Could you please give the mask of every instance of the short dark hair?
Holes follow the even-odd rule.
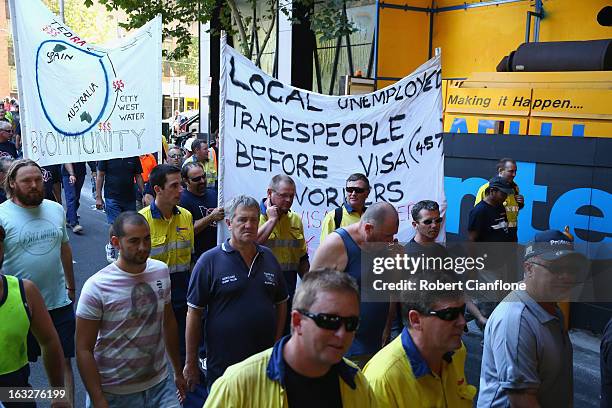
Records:
[[[120,213],[113,223],[110,230],[110,234],[119,237],[124,237],[125,235],[124,224],[137,225],[149,225],[145,217],[139,213],[135,211],[126,211],[121,213]]]
[[[434,201],[430,200],[423,200],[418,202],[413,206],[411,210],[411,214],[413,221],[418,222],[420,219],[420,211],[424,209],[428,211],[440,211],[438,203]]]
[[[159,164],[153,168],[149,176],[149,183],[152,189],[153,187],[158,186],[163,189],[167,180],[167,175],[171,174],[180,173],[181,171],[178,167],[173,165],[167,164]]]
[[[370,184],[368,179],[364,174],[360,173],[353,173],[347,178],[346,183],[357,181],[361,181],[365,182],[368,189],[370,189]]]
[[[208,145],[207,141],[203,139],[198,139],[196,138],[191,144],[191,151],[198,150],[200,149],[202,144],[206,144]]]
[[[456,300],[464,297],[464,292],[455,288],[456,286],[446,285],[452,289],[430,290],[408,290],[401,293],[401,303],[402,317],[405,321],[410,310],[415,310],[421,313],[426,313],[432,309],[436,303],[445,300]],[[438,282],[442,284],[453,284],[458,282],[453,272],[437,271],[428,271],[426,274],[415,275],[409,279],[419,287],[419,281],[425,279],[429,282]]]
[[[188,175],[189,171],[193,168],[198,168],[202,169],[202,167],[199,163],[195,162],[187,162],[182,166],[181,171],[181,177],[184,179],[188,179]]]
[[[505,168],[507,162],[511,162],[512,164],[516,165],[516,161],[514,159],[510,158],[501,158],[497,163],[496,168],[498,173]]]

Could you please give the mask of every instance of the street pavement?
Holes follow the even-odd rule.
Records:
[[[79,235],[69,232],[71,245],[73,253],[75,275],[77,290],[77,300],[80,295],[80,289],[88,278],[107,264],[104,247],[108,239],[108,227],[104,212],[95,209],[95,202],[92,197],[90,179],[88,175],[83,188],[81,197],[80,222],[84,229],[83,233]],[[599,408],[600,381],[599,364],[599,338],[582,331],[572,331],[571,337],[574,348],[574,408]],[[462,338],[469,353],[466,364],[466,374],[469,383],[478,387],[482,354],[482,334],[472,321],[469,325],[469,332]],[[32,364],[31,384],[35,387],[44,387],[48,386],[42,363],[39,358],[39,362]],[[80,408],[85,406],[85,389],[78,373],[75,360],[73,360],[73,369],[75,374],[76,394],[75,398],[76,402],[75,407]],[[49,407],[48,403],[38,403],[38,407]]]

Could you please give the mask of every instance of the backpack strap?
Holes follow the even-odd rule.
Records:
[[[335,209],[334,215],[334,219],[335,229],[338,229],[340,226],[343,214],[343,206],[340,206]]]

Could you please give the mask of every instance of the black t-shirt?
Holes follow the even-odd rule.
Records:
[[[601,344],[600,356],[601,378],[601,407],[608,407],[612,406],[612,319],[610,319],[604,331]]]
[[[342,402],[339,383],[340,379],[334,368],[330,369],[327,374],[321,377],[313,378],[303,376],[294,371],[285,360],[285,382],[289,408],[309,408],[313,407],[322,408],[335,408],[342,407]]]
[[[217,196],[214,190],[206,188],[203,196],[198,196],[185,189],[181,193],[179,205],[191,212],[194,222],[203,218],[211,213],[217,206]],[[216,246],[217,238],[217,227],[215,222],[207,227],[195,236],[194,251],[193,259],[197,260],[202,253]]]
[[[508,227],[508,222],[505,209],[501,205],[496,207],[488,204],[483,199],[470,211],[469,216],[468,231],[478,231],[478,242],[514,242],[513,237]]]
[[[15,144],[11,141],[7,141],[5,142],[1,142],[0,145],[0,157],[4,157],[5,156],[10,157],[14,159],[17,159],[17,150]]]
[[[110,198],[126,202],[135,201],[134,180],[134,176],[142,173],[142,169],[140,161],[138,157],[129,157],[127,158],[113,159],[104,161],[100,161],[96,164],[98,170],[105,172],[104,187],[104,194],[105,198]]]
[[[85,176],[87,171],[86,168],[86,163],[84,162],[79,162],[75,163],[72,163],[74,174],[77,177],[81,177]],[[61,175],[66,177],[69,176],[68,170],[66,169],[64,165],[62,165],[61,168]]]

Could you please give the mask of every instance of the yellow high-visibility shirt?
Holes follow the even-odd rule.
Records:
[[[297,271],[302,258],[307,255],[307,245],[305,239],[302,221],[299,215],[295,212],[289,211],[287,214],[280,217],[268,239],[263,245],[267,246],[274,254],[281,267],[281,271]],[[269,220],[268,219],[264,202],[263,200],[261,203],[261,213],[259,223],[259,227]]]
[[[504,208],[505,208],[508,221],[508,227],[513,228],[517,228],[517,224],[519,208],[518,204],[516,200],[515,195],[519,194],[519,190],[518,185],[514,184],[515,190],[515,194],[509,195],[507,197],[503,204]],[[485,198],[485,190],[489,187],[489,183],[487,182],[480,187],[476,195],[474,206],[478,204],[482,200]]]
[[[412,341],[407,329],[404,329],[401,335],[377,353],[367,364],[364,369],[364,374],[377,398],[378,406],[388,408],[401,407],[428,408],[471,408],[477,391],[475,387],[467,383],[464,371],[465,360],[467,352],[463,345],[450,356],[443,361],[441,376],[432,373],[427,364]]]
[[[191,257],[194,247],[194,232],[191,212],[179,206],[174,208],[173,214],[170,219],[165,219],[153,201],[150,206],[148,206],[139,211],[147,220],[150,228],[152,249],[149,257],[166,263],[171,274],[178,272],[189,272],[191,265]]]
[[[322,222],[321,226],[320,243],[322,243],[327,236],[331,233],[337,229],[335,222],[335,209],[328,212],[325,216]],[[344,203],[342,206],[342,216],[340,224],[338,227],[345,227],[352,224],[359,222],[362,214],[352,210],[352,209],[348,204]]]
[[[243,361],[227,368],[223,376],[216,380],[203,408],[289,408],[286,388],[281,384],[285,382],[281,374],[285,372],[284,367],[285,363],[282,357],[282,347],[289,337],[289,335],[276,343],[274,347],[254,355]],[[358,408],[368,408],[381,407],[376,402],[372,391],[362,373],[349,360],[343,359],[336,367],[343,407]]]

